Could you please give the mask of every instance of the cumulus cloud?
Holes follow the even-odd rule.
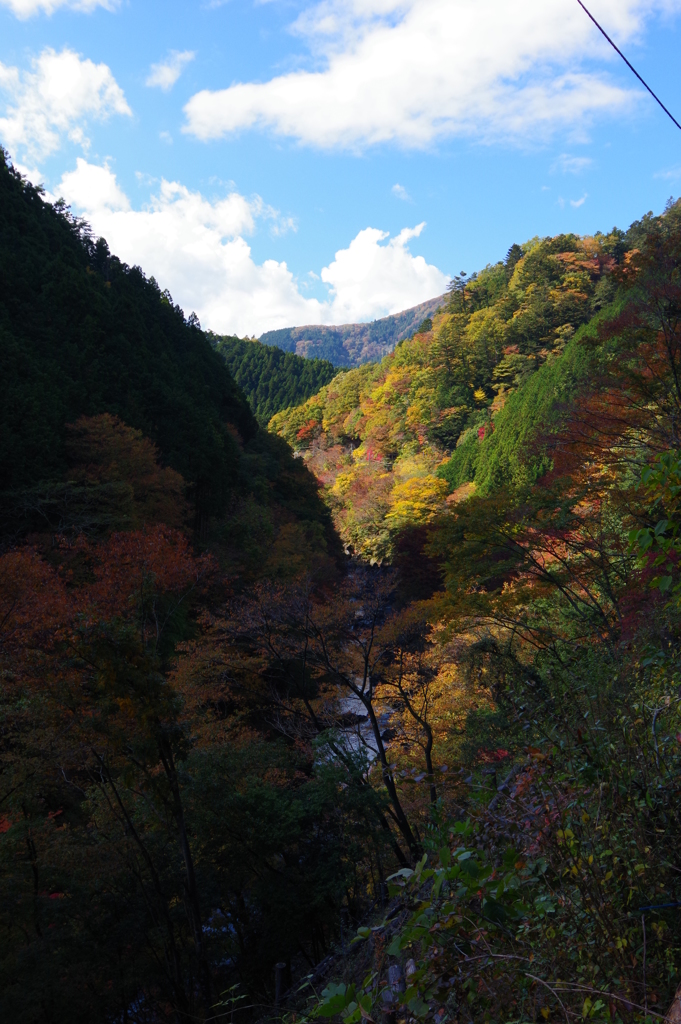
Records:
[[[195,58],[195,51],[172,51],[164,62],[151,65],[150,72],[145,83],[148,87],[157,87],[165,91],[169,91],[179,78],[185,66]]]
[[[579,208],[584,205],[588,196],[586,192],[580,199],[576,200],[570,200],[570,205],[574,208]]]
[[[4,114],[0,119],[0,137],[13,156],[18,155],[39,159],[57,150],[65,136],[87,150],[89,143],[85,130],[89,120],[105,121],[111,114],[132,115],[125,97],[106,63],[97,64],[66,48],[59,52],[47,47],[32,63],[32,71],[23,71],[0,63],[0,90],[7,98]]]
[[[62,177],[59,190],[61,196],[69,203],[73,203],[83,210],[90,211],[100,210],[117,211],[126,211],[130,209],[130,203],[127,197],[116,181],[115,175],[107,165],[101,166],[91,164],[82,158],[77,158],[76,170],[65,173]]]
[[[441,138],[459,134],[487,139],[535,139],[562,125],[582,127],[593,115],[629,112],[643,96],[637,87],[620,87],[585,63],[588,58],[617,59],[575,0],[394,0],[324,0],[304,10],[291,29],[310,45],[311,69],[291,71],[264,82],[238,82],[222,90],[197,92],[185,106],[185,131],[204,141],[246,129],[262,129],[321,148],[344,147],[353,149],[393,141],[406,147],[426,147]],[[627,44],[641,35],[648,17],[657,12],[675,13],[681,10],[681,0],[597,0],[596,13],[619,43]]]
[[[403,186],[398,183],[394,184],[391,190],[394,196],[404,201],[409,201],[411,197],[410,197],[408,192]]]
[[[420,235],[424,225],[402,231],[395,239],[376,229],[366,228],[321,271],[321,278],[328,288],[328,299],[305,298],[286,263],[269,259],[258,265],[244,236],[252,233],[260,222],[276,220],[279,215],[258,196],[247,198],[234,191],[212,200],[176,182],[161,181],[144,209],[134,210],[109,166],[97,166],[80,157],[74,170],[64,175],[57,192],[90,222],[95,233],[106,237],[113,252],[128,263],[141,265],[147,273],[154,276],[186,310],[196,310],[204,326],[226,333],[255,334],[280,327],[312,323],[339,323],[360,319],[364,320],[394,312],[442,293],[449,279],[420,256],[411,256],[409,242]]]
[[[99,7],[112,11],[117,5],[117,0],[0,0],[0,5],[7,7],[20,19],[25,19],[41,12],[50,15],[58,9],[64,7],[76,11],[88,13]]]
[[[410,307],[444,292],[449,280],[437,267],[427,264],[422,256],[412,256],[408,246],[410,240],[419,236],[425,226],[425,221],[412,229],[405,228],[397,236],[382,244],[389,237],[387,233],[370,227],[360,231],[347,248],[336,253],[334,261],[321,272],[322,281],[331,287],[334,322],[339,323],[372,319]]]

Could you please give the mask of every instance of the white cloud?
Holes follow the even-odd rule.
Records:
[[[85,211],[104,209],[110,211],[128,211],[130,207],[129,199],[118,185],[114,174],[107,165],[101,166],[91,164],[82,158],[77,158],[76,170],[63,174],[59,188],[60,195],[68,202],[72,202]]]
[[[166,61],[151,65],[150,72],[145,83],[148,87],[158,87],[165,91],[169,91],[179,78],[186,64],[192,61],[195,56],[195,51],[171,51]]]
[[[0,137],[13,156],[21,154],[37,160],[57,150],[64,136],[87,150],[89,142],[84,129],[90,119],[104,121],[112,114],[132,115],[123,93],[107,65],[95,63],[66,48],[59,53],[47,47],[32,63],[32,72],[0,64],[0,89],[8,98],[4,114],[0,119]]]
[[[0,4],[7,7],[20,19],[25,19],[41,12],[50,15],[56,10],[63,7],[88,14],[99,7],[112,11],[117,5],[117,0],[0,0]]]
[[[570,205],[574,208],[580,208],[585,202],[589,194],[585,193],[580,199],[576,200],[570,200]]]
[[[408,241],[421,235],[425,222],[412,229],[406,228],[384,245],[380,244],[390,237],[387,233],[370,227],[360,231],[347,248],[336,252],[334,261],[321,272],[322,281],[331,287],[333,319],[337,324],[372,319],[410,307],[444,292],[450,280],[437,267],[427,264],[422,256],[412,256],[408,247]]]
[[[273,211],[271,230],[271,234],[275,237],[280,237],[286,234],[290,231],[297,232],[298,226],[296,218],[290,216],[286,217],[282,217],[275,211]]]
[[[397,183],[393,185],[391,190],[394,196],[399,199],[405,201],[410,201],[411,197],[407,191],[403,186]]]
[[[296,70],[263,82],[236,83],[222,90],[197,92],[185,106],[186,131],[205,141],[246,129],[262,129],[321,148],[344,147],[354,149],[391,141],[406,147],[424,147],[443,137],[463,134],[488,140],[505,139],[537,140],[561,124],[583,129],[593,115],[631,112],[643,95],[635,84],[624,87],[612,83],[606,74],[588,67],[584,60],[595,58],[614,64],[618,59],[574,0],[402,0],[324,0],[305,9],[291,29],[311,47],[311,70]],[[598,0],[595,13],[619,43],[630,43],[642,34],[647,18],[656,12],[678,13],[681,0]]]
[[[423,223],[389,240],[387,233],[371,228],[360,231],[347,248],[336,252],[334,261],[320,273],[330,292],[327,301],[304,297],[287,263],[269,259],[256,264],[244,236],[254,231],[259,221],[278,221],[278,214],[257,196],[248,199],[234,191],[213,201],[175,182],[162,181],[144,209],[134,211],[109,166],[96,166],[79,157],[75,170],[64,175],[57,192],[90,222],[96,234],[105,236],[113,252],[130,264],[139,264],[170,292],[185,310],[196,310],[203,325],[219,332],[260,333],[273,328],[311,323],[340,323],[358,319],[369,319],[397,311],[442,293],[449,279],[420,256],[411,256],[408,243],[422,232]]]
[[[551,168],[551,172],[559,171],[564,174],[569,173],[574,174],[578,174],[589,167],[593,164],[593,160],[588,157],[580,157],[568,154],[561,154],[554,163]]]

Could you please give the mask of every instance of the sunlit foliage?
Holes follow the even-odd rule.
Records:
[[[325,486],[343,540],[352,550],[380,561],[391,554],[395,533],[406,523],[427,523],[444,500],[446,490],[432,478],[438,477],[452,489],[477,477],[475,470],[486,441],[492,437],[510,397],[522,394],[541,366],[549,373],[576,333],[615,292],[610,277],[621,249],[621,232],[584,240],[572,235],[533,241],[511,248],[507,260],[473,275],[452,289],[448,308],[423,323],[416,334],[376,365],[343,372],[300,407],[275,414],[268,428],[286,438]],[[562,364],[558,374],[563,399],[568,398],[570,385],[579,378],[579,367],[570,375]],[[554,404],[557,383],[551,383],[551,397],[544,407]],[[481,478],[499,474],[496,466],[480,473]],[[423,496],[405,505],[407,494]]]

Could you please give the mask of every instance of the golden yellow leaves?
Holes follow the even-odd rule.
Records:
[[[445,481],[432,475],[421,477],[413,477],[395,484],[390,496],[390,508],[386,516],[387,522],[393,527],[411,524],[420,524],[430,521],[442,506],[448,491],[448,487]]]

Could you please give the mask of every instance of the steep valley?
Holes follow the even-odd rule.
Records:
[[[679,1019],[681,767],[681,452],[681,203],[610,234],[532,239],[431,302],[359,329],[291,328],[270,344],[204,332],[152,278],[121,261],[61,204],[52,205],[3,156],[0,160],[0,460],[0,1019],[25,1024],[156,1024],[185,1021],[470,1024],[586,1020],[622,1024]]]

